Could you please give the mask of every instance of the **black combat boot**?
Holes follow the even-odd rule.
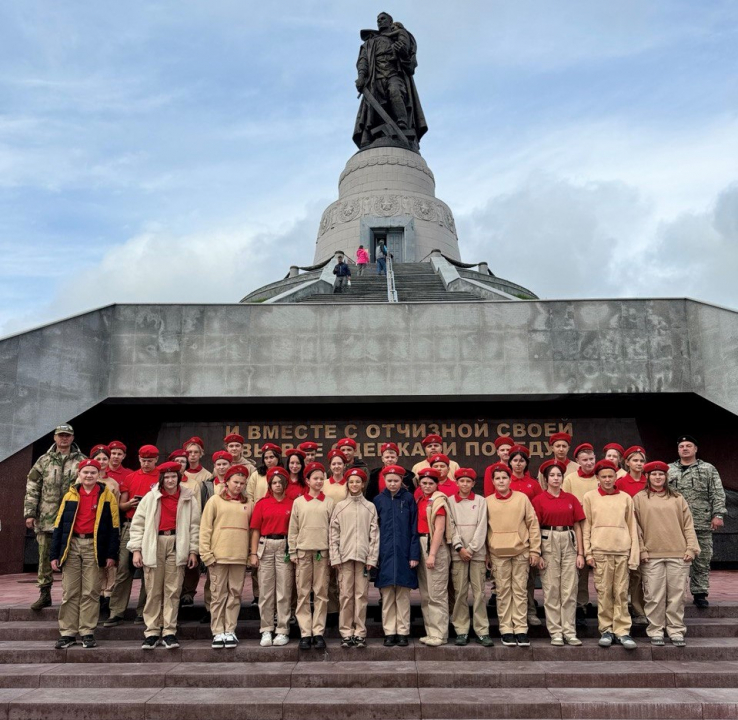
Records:
[[[48,587],[41,587],[39,597],[29,608],[37,612],[42,610],[44,608],[52,606],[51,592],[51,588],[47,586]]]

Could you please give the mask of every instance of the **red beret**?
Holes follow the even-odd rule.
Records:
[[[646,475],[655,470],[665,472],[663,473],[668,473],[669,467],[665,462],[659,461],[652,461],[645,464],[643,468],[643,471]]]
[[[169,454],[168,459],[170,461],[171,461],[178,457],[187,457],[187,452],[183,449],[180,448],[173,451]]]
[[[592,444],[586,442],[581,444],[576,447],[573,454],[575,458],[581,452],[585,451],[590,452],[594,452],[594,448]]]
[[[357,476],[361,478],[363,482],[367,482],[368,477],[365,471],[359,468],[351,468],[344,473],[344,480],[346,481],[352,476]]]
[[[357,445],[356,441],[350,438],[343,438],[338,441],[336,448],[340,448],[348,445],[348,446],[354,449],[357,449]]]
[[[226,435],[223,442],[226,444],[233,443],[237,443],[244,444],[244,437],[239,434],[235,433],[231,433]]]
[[[624,451],[623,446],[618,443],[614,443],[609,443],[604,446],[603,452],[610,450],[616,450],[623,457]]]
[[[288,471],[284,468],[280,466],[276,466],[271,468],[267,470],[267,482],[271,482],[272,478],[278,475],[288,481],[289,479],[289,475]]]
[[[314,461],[307,464],[304,470],[304,475],[305,479],[308,479],[312,473],[316,471],[326,472],[324,465],[318,462]]]
[[[221,450],[213,453],[212,458],[212,462],[214,463],[219,460],[226,460],[230,463],[234,462],[233,461],[233,455],[227,451]]]
[[[95,467],[98,471],[101,470],[101,466],[99,462],[93,459],[85,459],[80,462],[78,466],[78,471],[86,467]]]
[[[267,451],[271,451],[276,454],[281,456],[282,452],[281,447],[273,443],[265,443],[260,449],[261,454],[264,455]]]
[[[306,453],[302,450],[298,448],[290,448],[284,451],[284,455],[286,459],[293,455],[297,455],[305,459]]]
[[[227,480],[231,477],[237,474],[241,474],[248,478],[250,474],[249,470],[245,465],[237,464],[230,467],[227,471],[225,475],[225,480]]]
[[[450,467],[450,462],[449,457],[442,453],[436,453],[430,457],[428,461],[431,466],[436,463],[439,462],[443,463]]]
[[[555,459],[549,459],[542,463],[539,470],[546,478],[547,476],[547,472],[550,468],[555,467],[559,468],[563,476],[566,473],[567,465],[560,461]]]
[[[552,444],[558,441],[563,441],[567,443],[567,444],[571,444],[572,438],[570,434],[563,432],[558,432],[553,434],[549,438],[549,442],[552,446]]]
[[[127,452],[127,446],[120,441],[115,440],[107,444],[110,450],[117,449],[122,450],[124,453]]]
[[[389,474],[396,474],[400,476],[400,477],[404,477],[406,470],[402,466],[396,465],[389,465],[380,470],[380,476],[384,478]]]
[[[611,461],[605,459],[597,462],[594,469],[595,475],[599,474],[602,470],[607,469],[617,472],[617,466]]]
[[[529,457],[530,453],[529,449],[525,446],[521,444],[516,444],[511,447],[510,452],[511,455],[517,452],[521,453],[527,457]]]
[[[93,459],[95,455],[101,452],[107,455],[107,457],[110,457],[110,446],[102,444],[98,444],[91,449],[89,454]]]
[[[183,447],[186,448],[192,444],[196,444],[200,446],[204,451],[204,442],[201,438],[197,436],[193,436],[184,443]]]
[[[491,465],[488,469],[493,478],[495,472],[499,471],[504,472],[509,476],[512,476],[512,472],[508,465],[502,462],[498,462]]]
[[[477,475],[475,471],[471,468],[459,468],[454,474],[457,481],[460,478],[468,478],[473,480],[477,480]]]
[[[327,460],[330,462],[334,457],[338,457],[343,460],[344,463],[346,463],[347,459],[343,452],[337,449],[331,449],[327,454]]]
[[[424,468],[418,471],[418,475],[419,479],[426,478],[430,478],[434,479],[437,484],[440,479],[440,475],[439,471],[433,468]]]
[[[313,452],[317,451],[319,446],[317,442],[310,441],[299,443],[298,448],[304,452]]]
[[[399,450],[398,446],[394,443],[390,442],[385,442],[387,443],[382,444],[380,450],[381,455],[388,450],[392,450],[399,455]]]
[[[443,442],[441,436],[436,434],[430,434],[421,441],[421,445],[424,447],[430,444],[434,444],[434,443],[442,445]]]
[[[159,465],[156,469],[159,473],[174,472],[181,476],[182,469],[181,465],[177,462],[168,461]]]
[[[151,444],[142,446],[139,450],[138,456],[144,458],[156,458],[160,454],[157,447]]]
[[[635,453],[640,453],[646,457],[646,453],[644,447],[634,445],[626,449],[623,454],[623,457],[626,458]]]
[[[500,436],[495,439],[494,444],[496,449],[503,445],[508,445],[513,446],[515,443],[511,437],[507,436]]]

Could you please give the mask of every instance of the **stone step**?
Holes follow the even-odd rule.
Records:
[[[17,640],[50,640],[58,638],[58,623],[54,616],[45,620],[4,622],[0,624],[0,641]],[[688,638],[708,637],[719,638],[738,637],[738,618],[695,618],[687,621]],[[95,634],[98,640],[134,640],[143,636],[144,626],[134,624],[130,618],[116,627],[105,628],[102,619]],[[209,624],[202,624],[196,620],[180,621],[177,636],[181,639],[208,639],[212,637]],[[259,636],[259,621],[249,612],[250,618],[239,621],[237,631],[238,637],[255,638]],[[367,627],[367,638],[383,638],[383,630],[378,618],[370,618]],[[599,634],[595,620],[587,620],[587,629],[579,628],[578,633],[580,638],[598,638]],[[544,625],[529,628],[529,636],[534,639],[551,639]],[[411,636],[418,638],[425,634],[422,619],[416,617],[411,626]],[[340,638],[335,619],[327,625],[326,638]],[[646,626],[633,626],[632,637],[646,639]],[[497,637],[497,621],[495,617],[490,619],[490,627],[493,637]],[[290,637],[299,638],[299,628],[293,624],[290,629]],[[451,637],[455,637],[453,629],[449,628]]]
[[[16,720],[32,720],[49,717],[65,720],[88,718],[124,720],[183,720],[227,717],[234,720],[306,720],[340,716],[352,720],[443,718],[529,718],[573,720],[583,718],[602,719],[723,718],[735,718],[738,710],[738,691],[734,689],[670,688],[579,689],[573,688],[540,688],[533,692],[523,692],[518,688],[463,688],[453,693],[447,688],[373,688],[371,693],[362,693],[353,688],[306,688],[272,687],[266,688],[232,687],[225,691],[221,688],[137,687],[133,693],[130,688],[24,688],[0,690],[0,706],[4,716]]]
[[[100,640],[97,649],[84,649],[78,645],[66,650],[56,650],[51,640],[0,641],[0,664],[80,663],[247,662],[342,662],[409,661],[446,663],[449,667],[455,662],[462,664],[477,662],[570,662],[605,663],[626,661],[687,662],[708,662],[721,663],[738,658],[738,638],[689,638],[687,648],[670,646],[654,647],[642,640],[632,652],[618,646],[605,649],[598,647],[596,639],[585,639],[581,647],[555,647],[545,640],[533,640],[529,648],[504,647],[497,641],[495,647],[487,648],[474,644],[464,647],[449,645],[430,649],[412,638],[408,647],[384,647],[380,639],[370,639],[365,649],[341,648],[339,640],[328,638],[326,651],[300,651],[295,640],[286,646],[261,648],[256,637],[243,639],[236,649],[212,649],[208,640],[181,640],[181,648],[170,650],[160,648],[150,651],[141,650],[141,640]]]
[[[236,662],[146,662],[113,664],[86,663],[83,672],[71,672],[69,663],[8,664],[0,666],[0,688],[193,687],[387,688],[577,688],[709,687],[738,688],[738,661],[722,663],[718,666],[708,662],[686,662],[623,661],[610,664],[604,673],[601,664],[581,661],[508,662],[502,663],[487,661],[450,664],[442,661],[359,661],[350,662],[253,662],[248,664]]]

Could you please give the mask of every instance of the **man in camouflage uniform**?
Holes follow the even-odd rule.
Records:
[[[39,611],[45,607],[51,606],[51,587],[53,583],[53,577],[50,561],[50,546],[56,518],[63,496],[76,479],[79,462],[85,458],[74,441],[74,432],[71,425],[63,424],[56,427],[54,437],[54,445],[36,461],[28,475],[24,505],[24,516],[27,528],[35,530],[39,553],[38,575],[39,597],[31,606],[32,610]]]
[[[671,463],[668,475],[669,485],[683,495],[693,515],[695,530],[701,551],[699,555],[692,563],[690,574],[690,588],[695,606],[702,608],[708,607],[709,581],[710,564],[713,552],[713,532],[724,526],[723,517],[726,513],[726,497],[720,477],[714,466],[697,458],[697,443],[693,436],[685,435],[678,438],[678,448],[679,460]]]

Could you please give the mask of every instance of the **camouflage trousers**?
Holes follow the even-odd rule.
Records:
[[[39,588],[50,588],[53,583],[53,573],[50,562],[50,556],[52,533],[40,532],[36,532],[36,539],[38,546],[38,554],[39,558],[38,567],[38,581],[37,583]]]
[[[710,564],[713,553],[713,534],[711,530],[703,531],[699,529],[696,533],[701,552],[692,563],[690,571],[690,592],[693,594],[709,594],[709,578]]]

